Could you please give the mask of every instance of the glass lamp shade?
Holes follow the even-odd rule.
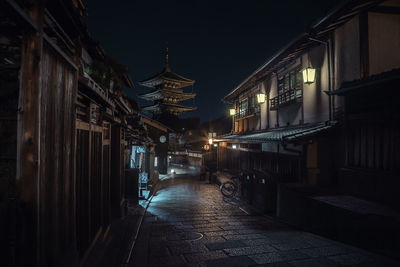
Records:
[[[265,102],[265,94],[261,93],[257,94],[257,101],[260,105],[261,104]]]
[[[315,80],[315,76],[316,70],[314,68],[308,67],[302,71],[303,75],[303,82],[306,84],[310,84],[314,82]]]
[[[211,146],[213,143],[213,139],[211,138],[209,138],[208,142]]]
[[[235,109],[230,109],[229,108],[230,116],[234,116],[235,114]]]

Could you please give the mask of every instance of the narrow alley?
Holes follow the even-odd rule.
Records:
[[[254,214],[241,202],[234,203],[224,200],[217,186],[206,181],[200,181],[194,177],[185,177],[181,174],[180,177],[164,180],[162,188],[154,195],[145,215],[138,239],[135,245],[132,260],[128,266],[250,266],[259,264],[269,266],[398,266],[398,263],[359,249],[309,233],[296,230],[278,222],[273,218]]]
[[[0,0],[0,267],[136,267],[159,266],[335,266],[372,267],[400,266],[400,0],[372,0],[200,1]]]

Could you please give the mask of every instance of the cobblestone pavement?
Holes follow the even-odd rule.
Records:
[[[216,185],[209,184],[192,179],[171,179],[153,198],[147,211],[129,266],[245,266],[261,265],[266,266],[400,266],[400,264],[378,255],[309,233],[296,230],[272,219],[262,216],[249,214],[237,205],[224,201]]]

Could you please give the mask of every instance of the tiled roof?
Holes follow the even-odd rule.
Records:
[[[142,107],[142,110],[145,111],[159,110],[163,107],[167,107],[166,108],[178,110],[182,112],[186,111],[190,111],[198,109],[196,107],[192,107],[175,104],[167,103],[158,103],[151,105]]]
[[[144,86],[153,87],[156,85],[160,84],[164,81],[179,82],[185,85],[190,85],[194,84],[195,81],[184,77],[173,72],[169,69],[165,68],[162,72],[151,77],[145,80],[139,82],[140,84]]]
[[[361,89],[368,88],[376,89],[382,87],[383,84],[390,84],[397,85],[400,78],[400,68],[374,75],[369,76],[364,78],[352,81],[342,83],[341,87],[338,89],[327,94],[344,96],[350,93],[353,93]]]
[[[270,130],[265,132],[249,134],[245,135],[231,135],[223,137],[222,140],[229,140],[241,142],[292,142],[299,138],[301,138],[325,131],[333,127],[334,125],[323,122],[321,123],[304,125],[293,127],[286,127]]]
[[[344,24],[358,14],[376,6],[383,2],[382,0],[348,0],[342,2],[334,8],[325,16],[315,23],[309,28],[295,39],[289,43],[275,54],[261,66],[225,96],[222,100],[226,102],[230,102],[235,99],[238,95],[254,86],[270,74],[297,58],[315,46],[320,44],[320,41],[325,42],[332,31]]]

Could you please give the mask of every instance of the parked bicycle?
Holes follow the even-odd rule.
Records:
[[[235,175],[231,177],[230,181],[227,181],[221,184],[220,186],[220,190],[222,194],[222,195],[228,198],[232,198],[236,195],[240,188],[240,175]]]

